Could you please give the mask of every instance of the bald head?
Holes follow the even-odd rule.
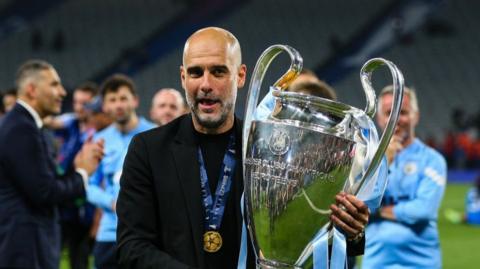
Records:
[[[221,28],[215,27],[207,27],[197,31],[188,38],[185,44],[183,54],[183,65],[185,66],[189,55],[193,53],[201,53],[201,50],[206,50],[210,51],[213,46],[218,46],[223,47],[229,57],[233,62],[236,67],[240,66],[242,61],[240,44],[237,39],[233,34],[226,30]]]
[[[241,55],[239,42],[231,33],[223,29],[212,27],[208,27],[200,30],[194,33],[186,42],[183,55],[183,64],[180,68],[180,73],[182,82],[182,86],[185,91],[187,102],[191,111],[194,126],[196,130],[202,133],[218,134],[226,131],[232,128],[234,120],[234,112],[237,90],[243,87],[245,83],[246,73],[246,66],[241,63]]]
[[[152,103],[150,111],[150,117],[157,125],[161,126],[166,124],[180,116],[184,113],[184,101],[182,96],[177,90],[170,88],[165,88],[157,91],[152,100]]]

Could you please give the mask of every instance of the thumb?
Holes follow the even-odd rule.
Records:
[[[104,138],[100,138],[97,142],[98,145],[102,147],[104,146],[104,142],[105,142]]]

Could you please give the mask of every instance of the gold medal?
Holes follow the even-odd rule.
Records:
[[[203,237],[204,249],[206,251],[212,253],[216,252],[221,248],[222,244],[222,238],[220,234],[216,231],[209,231],[205,232]]]

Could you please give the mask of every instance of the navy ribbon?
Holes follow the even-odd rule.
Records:
[[[205,209],[205,229],[208,231],[215,230],[215,231],[219,230],[223,217],[226,203],[231,188],[232,180],[236,162],[235,159],[235,137],[232,132],[227,149],[225,153],[219,180],[215,194],[215,198],[212,197],[208,181],[208,178],[201,150],[202,149],[198,148],[198,156],[200,168],[200,173],[201,187],[204,207]]]

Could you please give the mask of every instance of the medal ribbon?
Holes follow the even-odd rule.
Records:
[[[345,237],[335,226],[331,231],[327,225],[326,225],[318,232],[313,241],[313,269],[342,269],[347,268],[346,251],[346,246]],[[328,249],[330,234],[332,237],[332,245],[331,247],[332,251],[331,256],[329,261],[329,247]]]
[[[199,147],[198,152],[198,156],[200,168],[200,174],[202,197],[205,210],[205,230],[209,231],[213,230],[218,232],[222,221],[226,203],[231,188],[232,180],[236,162],[235,159],[235,137],[233,133],[230,137],[227,149],[225,153],[219,180],[215,194],[215,198],[212,197],[208,181],[208,178],[201,150]]]

